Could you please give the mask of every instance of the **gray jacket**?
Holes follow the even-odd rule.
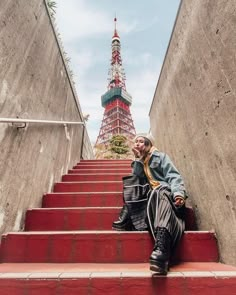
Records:
[[[162,185],[167,185],[170,187],[174,199],[178,195],[183,196],[181,197],[187,198],[186,190],[185,189],[183,180],[180,174],[172,162],[167,154],[158,151],[154,151],[151,156],[148,165],[149,163],[150,170],[153,177],[156,180]],[[144,169],[144,165],[142,161],[138,159],[134,160],[131,165],[133,169],[133,174],[141,177],[145,177]]]

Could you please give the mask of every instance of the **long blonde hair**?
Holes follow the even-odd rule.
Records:
[[[150,151],[153,145],[152,144],[150,140],[144,137],[143,136],[144,140],[145,149],[141,158],[144,162],[145,160],[149,154]],[[140,137],[142,137],[141,135]]]

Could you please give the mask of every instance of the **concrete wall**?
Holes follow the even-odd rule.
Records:
[[[193,205],[197,216],[199,229],[204,230],[215,230],[218,237],[221,259],[224,262],[236,265],[236,145],[236,36],[235,32],[236,22],[236,0],[183,0],[180,9],[153,100],[150,112],[150,123],[152,131],[156,138],[160,149],[166,151],[171,157],[183,175]]]
[[[45,4],[43,0],[19,0],[0,0],[0,118],[17,118],[47,120],[82,121],[82,115],[77,97],[69,80],[66,69]],[[93,158],[93,153],[86,129],[84,131],[84,143],[83,139],[83,126],[74,126],[29,124],[24,128],[17,128],[10,124],[0,123],[0,233],[7,231],[22,229],[25,210],[30,207],[40,207],[43,193],[52,191],[54,182],[60,181],[61,177],[67,170],[80,161],[81,155],[84,159]]]

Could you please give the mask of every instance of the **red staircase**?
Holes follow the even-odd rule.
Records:
[[[62,177],[62,181],[55,184],[53,192],[43,196],[42,208],[31,209],[26,212],[25,232],[11,232],[3,235],[1,244],[0,285],[0,295],[48,295],[53,294],[60,295],[64,294],[71,295],[77,294],[96,295],[100,294],[125,295],[132,294],[185,295],[212,294],[223,295],[236,295],[236,267],[219,263],[217,241],[214,232],[204,231],[197,231],[193,211],[188,207],[187,214],[186,230],[178,248],[172,259],[172,265],[167,276],[157,276],[149,270],[149,257],[152,250],[153,242],[148,232],[116,232],[111,229],[112,222],[117,218],[122,204],[122,184],[121,177],[131,173],[130,160],[83,160]]]

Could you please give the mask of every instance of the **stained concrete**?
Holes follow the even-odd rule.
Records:
[[[236,142],[236,57],[235,53],[236,43],[235,29],[236,25],[236,0],[183,0],[181,5],[154,96],[150,112],[150,123],[152,131],[157,140],[159,148],[169,154],[184,177],[191,201],[194,207],[197,217],[199,230],[215,230],[219,244],[221,261],[236,265],[236,156],[235,152]]]
[[[74,88],[70,81],[47,9],[44,0],[22,0],[18,1],[12,0],[0,0],[0,118],[17,118],[45,120],[83,121],[81,108]],[[41,205],[43,193],[52,191],[54,182],[59,181],[64,173],[83,158],[88,159],[93,158],[92,148],[86,128],[83,132],[83,125],[71,126],[55,125],[29,124],[24,128],[19,128],[10,124],[0,123],[0,233],[7,231],[23,229],[25,210],[31,207],[37,207]]]

